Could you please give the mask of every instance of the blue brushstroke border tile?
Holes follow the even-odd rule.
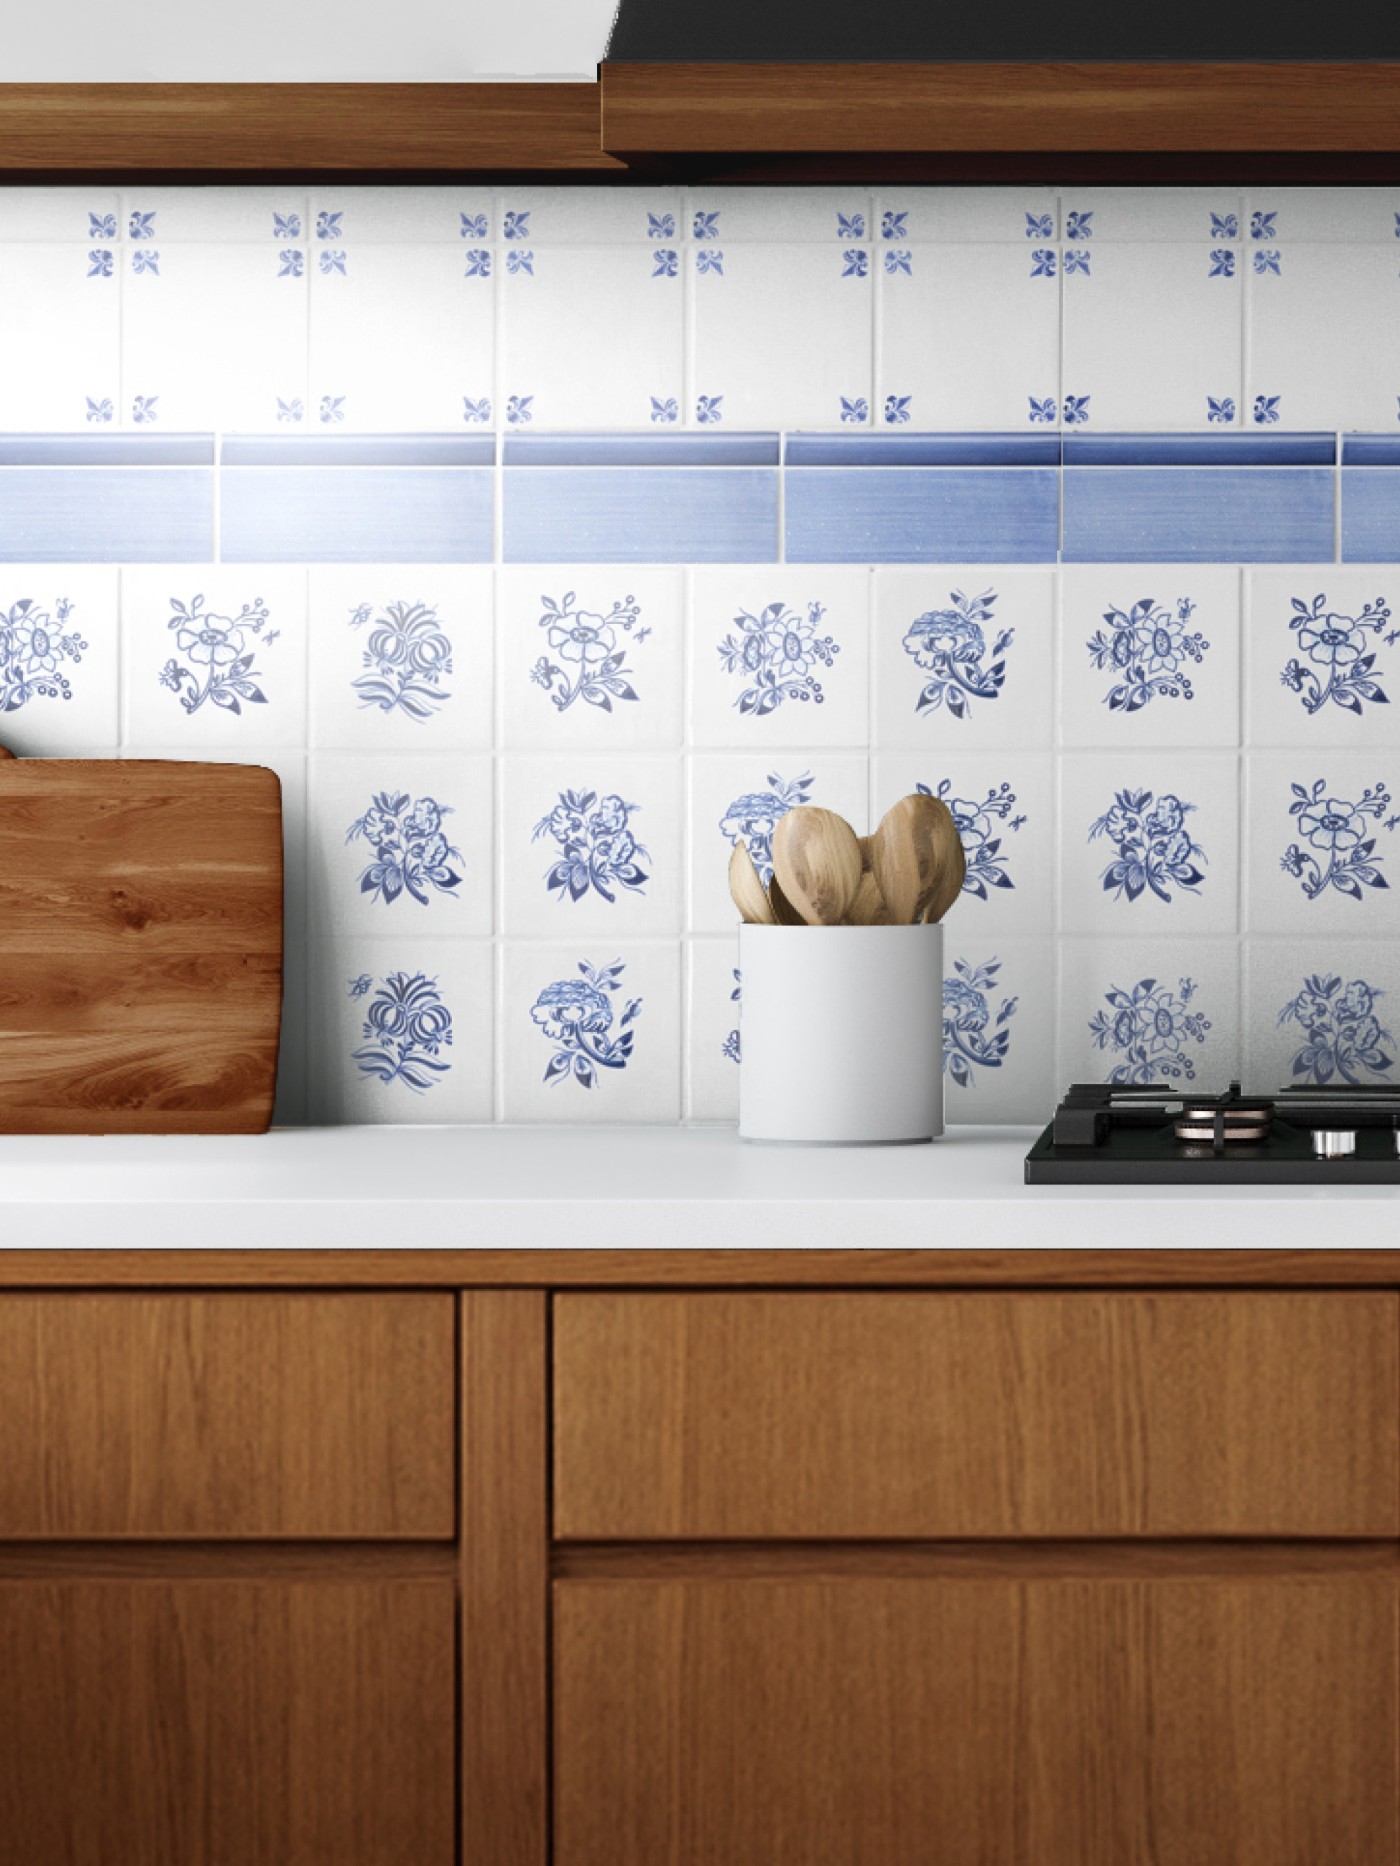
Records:
[[[121,563],[126,562],[201,562],[213,559],[215,473],[210,467],[72,466],[0,466],[0,561]]]
[[[1111,466],[1143,467],[1168,466],[1215,468],[1333,466],[1336,460],[1337,438],[1333,433],[1276,433],[1253,431],[1234,433],[1195,431],[1159,433],[1066,433],[1063,438],[1063,460],[1066,467]]]
[[[1329,468],[1066,468],[1063,474],[1063,562],[1334,562],[1336,472]]]
[[[704,433],[684,431],[673,433],[629,432],[583,434],[506,434],[503,443],[503,464],[508,467],[701,467],[778,466],[782,439],[777,432],[734,432]]]
[[[318,435],[242,435],[225,437],[220,448],[221,463],[231,467],[251,466],[376,467],[405,466],[494,467],[496,455],[494,437],[424,433],[418,434]]]
[[[507,466],[503,472],[503,555],[506,562],[768,563],[778,561],[779,474],[777,468],[616,467],[534,467],[527,469]]]
[[[882,467],[951,466],[980,467],[1058,467],[1061,456],[1058,432],[1021,434],[877,433],[795,433],[785,436],[784,461],[791,467]]]
[[[221,553],[229,562],[399,562],[488,563],[493,560],[495,471],[491,468],[242,466],[222,471],[220,494]]]
[[[1364,468],[1344,468],[1341,474],[1340,511],[1341,554],[1343,562],[1400,562],[1400,448],[1396,467],[1387,468],[1369,464]]]
[[[0,467],[25,466],[117,467],[122,466],[213,466],[215,457],[215,436],[211,433],[138,434],[131,431],[108,434],[42,433],[0,434]]]
[[[815,468],[789,469],[785,479],[786,556],[791,562],[915,563],[1054,563],[1059,543],[1059,472],[1053,469]]]

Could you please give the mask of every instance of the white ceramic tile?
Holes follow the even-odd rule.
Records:
[[[0,375],[0,430],[85,429],[100,433],[120,418],[120,249],[114,245],[34,244],[0,246],[0,355],[9,360]]]
[[[868,192],[858,187],[736,189],[721,186],[689,190],[685,200],[684,231],[687,238],[702,245],[737,241],[852,243],[873,241],[872,203]]]
[[[1256,189],[1248,195],[1242,230],[1247,238],[1266,244],[1276,241],[1345,242],[1383,242],[1400,238],[1400,189],[1389,187],[1350,187],[1322,186],[1306,188],[1273,187]]]
[[[311,743],[315,748],[379,752],[390,749],[440,753],[491,749],[493,741],[493,572],[485,567],[416,565],[317,566],[310,571]]]
[[[1239,948],[1232,940],[1182,940],[1162,937],[1136,940],[1060,938],[1057,1081],[1182,1084],[1193,1082],[1214,1093],[1239,1074]]]
[[[585,565],[505,568],[498,575],[498,592],[503,741],[507,749],[651,750],[678,747],[682,737],[683,572],[673,568]]]
[[[694,932],[731,932],[739,919],[728,888],[728,866],[734,846],[742,836],[765,882],[771,877],[771,837],[778,819],[797,803],[817,804],[843,815],[860,834],[869,827],[867,760],[865,756],[816,750],[779,752],[770,759],[761,754],[697,755],[687,759],[690,886],[687,926]]]
[[[498,218],[490,191],[479,186],[400,187],[351,187],[322,188],[311,195],[306,235],[309,244],[333,247],[346,242],[471,245],[487,242],[499,234]]]
[[[541,757],[514,756],[504,766],[501,832],[504,931],[511,937],[570,938],[653,937],[680,933],[684,874],[680,761],[674,757],[567,753]]]
[[[727,938],[699,939],[688,942],[688,991],[686,1036],[687,1078],[686,1114],[692,1121],[734,1123],[738,1116],[741,1039],[740,1027],[742,986],[738,966],[738,939],[732,934]]]
[[[503,1119],[510,1122],[611,1122],[664,1125],[678,1119],[680,1104],[680,996],[678,943],[600,940],[596,938],[546,944],[509,943],[503,950],[501,1007],[499,1016]]]
[[[307,673],[306,572],[283,566],[150,566],[124,569],[121,588],[124,745],[140,748],[163,745],[181,748],[184,756],[200,756],[204,748],[304,747],[307,741],[306,677]]]
[[[489,246],[342,244],[315,241],[305,249],[310,298],[309,393],[306,425],[319,431],[461,430],[468,411],[492,400],[495,343],[494,258]]]
[[[678,244],[685,237],[681,192],[673,187],[624,189],[512,186],[499,192],[495,234],[508,246],[523,249],[538,244],[610,244],[635,241],[645,244]]]
[[[1106,242],[1191,242],[1213,247],[1241,240],[1244,203],[1239,190],[1226,187],[1174,187],[1140,188],[1090,185],[1069,187],[1062,192],[1063,237],[1067,244],[1096,246]]]
[[[500,397],[505,424],[519,428],[619,428],[664,427],[679,421],[683,374],[683,254],[676,248],[640,243],[634,245],[533,249],[508,244],[502,249]]]
[[[273,244],[279,246],[305,244],[308,239],[307,193],[294,185],[267,187],[143,187],[123,195],[121,220],[123,236],[137,244],[158,246],[169,241],[206,243],[220,241]]]
[[[1400,245],[1392,239],[1389,246],[1251,242],[1240,263],[1248,263],[1247,399],[1250,424],[1297,429],[1393,431],[1400,402]]]
[[[950,939],[975,940],[1003,934],[1043,935],[1052,927],[1055,818],[1053,763],[1050,753],[974,753],[947,747],[931,750],[878,753],[872,760],[872,825],[898,799],[922,788],[946,802],[957,825],[968,865],[963,890],[947,917]]]
[[[697,747],[787,748],[822,745],[864,749],[868,739],[868,639],[869,572],[842,566],[770,567],[692,571],[690,590],[690,742]]]
[[[489,941],[401,942],[390,938],[313,941],[309,949],[313,1071],[310,1118],[317,1123],[440,1124],[489,1121],[493,1111],[493,951]]]
[[[33,240],[82,242],[87,246],[109,246],[121,237],[121,199],[115,190],[84,185],[59,187],[7,187],[0,190],[0,242]]]
[[[1393,1086],[1399,1079],[1397,1037],[1400,1027],[1400,948],[1394,940],[1375,942],[1315,934],[1310,937],[1254,941],[1247,947],[1245,965],[1245,1069],[1250,1088],[1265,1093],[1281,1087],[1382,1083]]]
[[[1093,427],[1128,430],[1238,426],[1242,384],[1242,258],[1238,242],[1198,240],[1188,244],[1136,242],[1066,248],[1064,262],[1064,385],[1066,393],[1089,398]]]
[[[1067,567],[1061,574],[1059,737],[1065,747],[1201,748],[1238,746],[1240,739],[1240,572],[1232,566],[1122,564]]]
[[[1065,754],[1059,761],[1059,927],[1064,933],[1147,936],[1170,939],[1206,934],[1234,934],[1238,925],[1240,785],[1236,753],[1154,753],[1121,752]]]
[[[686,415],[691,424],[745,429],[858,427],[869,421],[871,385],[872,282],[881,254],[871,243],[854,241],[847,244],[696,244],[687,252],[690,334]]]
[[[993,242],[1024,246],[1058,239],[1059,203],[1055,189],[1028,185],[1008,188],[968,187],[912,187],[888,192],[876,197],[872,237],[896,245],[906,241]]]
[[[1056,587],[1054,571],[983,566],[885,567],[875,570],[871,666],[874,685],[873,741],[883,750],[907,746],[949,751],[1048,748],[1052,742],[1053,706],[1052,670]]]
[[[1023,242],[1019,244],[882,245],[874,259],[878,265],[876,405],[882,424],[909,424],[921,430],[1017,430],[1042,420],[1046,405],[1058,409],[1060,390],[1060,259],[1057,247]]]
[[[944,1076],[945,1122],[950,1128],[970,1124],[1029,1124],[1043,1121],[1058,1097],[1054,1068],[1054,949],[1049,939],[995,939],[969,918],[958,924],[948,921],[945,935],[944,1024]]]
[[[376,757],[320,754],[312,760],[308,819],[309,873],[313,928],[318,935],[406,940],[490,935],[493,930],[493,763],[489,757],[412,755],[392,750]]]
[[[1400,584],[1395,567],[1313,566],[1248,572],[1247,619],[1247,737],[1252,747],[1294,748],[1308,756],[1318,748],[1388,749],[1395,744],[1395,706],[1400,703]]]
[[[0,743],[18,756],[68,755],[118,742],[118,575],[116,569],[102,566],[0,564]]]
[[[1247,793],[1241,815],[1247,854],[1247,930],[1267,936],[1291,929],[1310,936],[1395,937],[1400,922],[1400,746],[1359,753],[1298,751],[1250,756],[1246,770]]]
[[[129,243],[117,254],[122,280],[122,424],[133,428],[194,429],[215,427],[269,430],[292,422],[306,395],[307,257],[303,247],[268,241],[258,244],[160,243]]]

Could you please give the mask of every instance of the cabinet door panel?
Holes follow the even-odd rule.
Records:
[[[454,1592],[450,1583],[143,1582],[3,1583],[0,1594],[0,1866],[406,1866],[452,1866],[454,1855]]]
[[[556,1866],[1023,1866],[1319,1866],[1397,1866],[1396,1585],[1368,1577],[1330,1580],[956,1581],[914,1579],[575,1581],[556,1585]]]

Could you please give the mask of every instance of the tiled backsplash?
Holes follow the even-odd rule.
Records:
[[[732,1119],[740,989],[725,861],[740,836],[763,864],[775,820],[794,801],[829,803],[862,826],[917,784],[949,799],[969,853],[967,888],[949,919],[945,1050],[951,1120],[1039,1120],[1069,1078],[1391,1081],[1400,998],[1400,735],[1392,723],[1400,638],[1400,189],[1143,189],[683,190],[463,189],[0,190],[0,738],[21,753],[252,758],[282,774],[288,833],[288,999],[281,1118],[368,1121]]]

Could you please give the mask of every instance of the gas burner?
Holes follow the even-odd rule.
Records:
[[[1272,1104],[1261,1100],[1233,1105],[1225,1098],[1185,1103],[1174,1125],[1175,1138],[1183,1142],[1217,1144],[1257,1143],[1269,1137],[1273,1120]]]

